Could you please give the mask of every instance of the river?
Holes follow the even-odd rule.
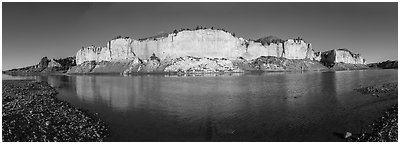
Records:
[[[397,104],[397,97],[376,97],[368,95],[363,95],[353,90],[357,88],[390,82],[397,82],[397,70],[360,70],[356,71],[320,72],[275,72],[269,73],[188,75],[182,76],[160,75],[144,75],[130,76],[108,75],[59,75],[37,76],[22,76],[18,77],[3,75],[3,79],[34,79],[40,81],[46,81],[59,91],[58,98],[66,101],[79,108],[95,113],[109,125],[111,134],[107,141],[344,141],[340,136],[347,131],[357,132],[377,118],[382,111],[392,104]]]

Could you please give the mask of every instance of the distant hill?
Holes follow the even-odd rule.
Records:
[[[386,61],[377,63],[373,63],[367,64],[370,68],[375,68],[390,69],[397,69],[398,67],[398,62],[397,60],[391,61],[392,60],[388,60]]]

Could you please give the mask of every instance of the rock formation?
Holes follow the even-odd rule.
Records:
[[[321,56],[321,60],[319,60],[327,66],[334,65],[335,63],[339,63],[356,64],[361,64],[365,65],[365,59],[364,59],[359,55],[361,54],[355,54],[350,51],[347,49],[336,49],[328,51],[322,53]]]
[[[306,59],[289,59],[276,57],[270,56],[262,56],[260,57],[255,59],[250,62],[250,66],[256,70],[265,71],[296,71],[311,70],[315,71],[315,70],[319,71],[326,70],[328,69],[323,65],[317,61],[313,61]]]
[[[185,73],[198,72],[208,73],[211,72],[243,72],[244,69],[249,70],[276,71],[301,70],[319,70],[327,68],[318,63],[320,62],[327,66],[338,63],[355,64],[365,64],[365,60],[363,60],[359,54],[355,54],[346,49],[341,49],[333,50],[321,53],[313,50],[311,43],[306,43],[302,38],[283,40],[273,36],[264,37],[257,40],[248,40],[237,37],[232,33],[222,30],[206,29],[198,28],[195,30],[187,30],[175,31],[169,34],[164,34],[152,37],[136,40],[128,38],[118,37],[108,42],[105,47],[90,46],[81,48],[76,55],[76,63],[78,67],[71,68],[68,73],[123,73],[127,74],[141,72],[145,73],[154,72],[181,72]],[[254,64],[255,61],[264,62],[263,65]],[[238,66],[234,62],[244,63]],[[276,64],[277,61],[282,62],[282,64]]]
[[[30,66],[16,69],[6,70],[8,71],[3,71],[3,73],[14,75],[22,74],[37,73],[38,73],[59,72],[66,73],[71,67],[76,66],[75,57],[70,57],[58,59],[51,59],[51,60],[46,57],[43,57],[37,65]]]
[[[273,56],[291,59],[303,59],[307,58],[313,60],[314,58],[314,52],[310,44],[302,40],[297,40],[291,39],[277,43],[262,44],[261,42],[251,41],[233,36],[231,33],[219,30],[203,29],[199,30],[187,30],[170,34],[165,37],[161,37],[153,39],[140,40],[135,40],[128,38],[120,38],[114,39],[108,42],[106,47],[97,47],[93,46],[85,47],[79,50],[76,55],[78,65],[86,61],[94,61],[98,62],[105,61],[127,61],[131,60],[136,56],[141,59],[147,59],[154,54],[162,60],[189,56],[213,58],[229,58],[227,59],[242,57],[249,60],[257,58],[261,56]]]
[[[47,67],[45,68],[50,67],[62,67],[62,65],[54,60],[50,60]]]
[[[38,65],[37,66],[38,71],[41,71],[48,67],[48,66],[50,59],[49,61],[47,57],[43,57],[40,61]]]

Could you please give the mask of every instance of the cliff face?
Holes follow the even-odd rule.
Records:
[[[293,39],[283,40],[273,36],[264,37],[254,41],[236,37],[231,33],[222,30],[202,29],[197,30],[185,30],[168,34],[136,40],[128,38],[117,38],[109,41],[105,47],[97,47],[93,46],[85,47],[79,50],[76,55],[76,63],[78,66],[70,69],[68,73],[122,73],[126,74],[135,73],[181,72],[185,73],[210,72],[238,72],[258,70],[265,71],[285,71],[308,70],[322,70],[327,66],[332,68],[349,69],[355,66],[365,68],[357,64],[365,64],[365,60],[358,54],[355,54],[346,49],[339,49],[323,52],[323,53],[314,51],[311,44],[306,42],[299,38]]]
[[[219,30],[203,29],[202,30],[188,31],[183,31],[170,34],[166,37],[157,38],[140,41],[127,38],[120,38],[109,41],[106,47],[97,47],[91,46],[80,49],[76,54],[77,64],[80,64],[86,61],[94,61],[98,62],[105,61],[121,61],[132,60],[135,56],[141,59],[147,59],[154,54],[156,56],[162,60],[168,60],[176,58],[189,56],[215,58],[226,58],[231,59],[242,57],[249,60],[257,58],[261,56],[273,56],[291,59],[315,59],[314,51],[311,47],[311,45],[301,40],[294,40],[290,39],[281,43],[272,43],[264,45],[259,42],[249,41],[242,38],[237,38],[230,33]]]
[[[359,54],[355,54],[346,49],[334,49],[336,50],[332,50],[324,52],[321,55],[321,62],[327,65],[331,65],[335,63],[339,63],[356,64],[365,64],[365,59],[362,58]]]

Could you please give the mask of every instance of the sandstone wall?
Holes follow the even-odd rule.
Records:
[[[340,62],[352,64],[365,64],[365,62],[363,58],[358,54],[352,54],[351,52],[343,50],[335,50],[336,54],[336,58],[335,61],[336,63]]]
[[[154,54],[162,60],[188,56],[215,58],[233,58],[242,57],[249,60],[257,58],[261,56],[271,56],[282,57],[290,59],[305,59],[303,58],[315,59],[314,52],[310,45],[301,40],[288,40],[283,43],[275,44],[274,43],[265,46],[257,42],[244,40],[243,38],[237,38],[230,33],[219,30],[203,29],[202,30],[188,31],[182,31],[178,33],[169,34],[168,37],[163,37],[155,39],[151,39],[140,41],[127,38],[120,38],[109,41],[106,47],[96,47],[92,46],[83,48],[78,51],[76,55],[78,65],[86,61],[94,61],[98,62],[105,61],[121,61],[130,60],[136,56],[142,59],[147,59]]]
[[[282,43],[277,44],[273,43],[270,44],[265,46],[260,43],[256,42],[250,41],[247,50],[247,52],[241,55],[243,58],[248,59],[253,59],[257,58],[261,56],[271,56],[280,57],[284,57],[287,55],[284,55],[284,47]]]
[[[88,46],[90,47],[84,47],[79,50],[76,55],[76,60],[77,64],[80,64],[87,61],[97,61],[99,56],[98,52],[97,52],[99,48],[97,46],[97,48],[93,46]]]
[[[105,50],[110,52],[103,52],[106,54],[110,54],[110,60],[98,59],[98,61],[102,61],[100,60],[107,61],[119,61],[132,60],[135,55],[133,50],[132,49],[131,42],[132,44],[134,40],[127,38],[118,38],[120,39],[115,39],[108,42],[107,47]]]
[[[284,46],[284,50],[283,57],[290,59],[299,59],[310,58],[311,56],[306,57],[308,56],[306,55],[310,53],[307,51],[312,51],[311,49],[309,50],[308,48],[308,44],[307,44],[303,41],[296,41],[292,39],[288,39],[290,40],[285,41]]]
[[[154,53],[158,57],[161,59],[182,57],[185,56],[206,57],[215,58],[220,58],[237,57],[241,55],[241,53],[245,52],[246,48],[243,44],[245,40],[234,37],[230,34],[222,31],[214,30],[198,30],[196,31],[183,31],[176,34],[171,34],[167,37],[154,40],[147,40],[140,42],[133,43],[132,47],[137,56],[142,59],[146,59]]]
[[[336,50],[332,50],[324,52],[323,51],[321,58],[321,62],[325,63],[329,63],[331,64],[336,63],[340,63],[357,64],[365,64],[365,60],[358,54],[351,53],[349,50],[343,49],[334,49]]]

